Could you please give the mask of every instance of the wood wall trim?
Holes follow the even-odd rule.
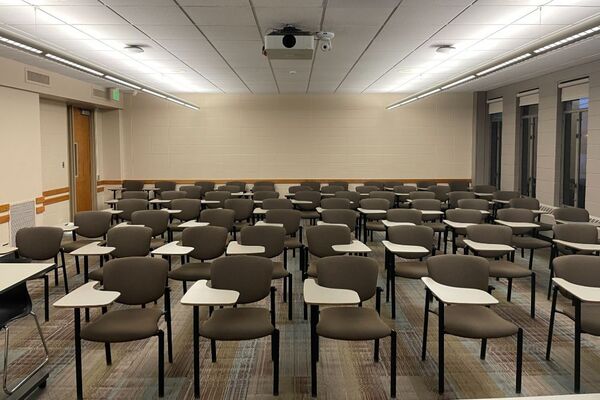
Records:
[[[10,204],[0,204],[0,213],[3,213],[8,212],[10,208]]]
[[[97,193],[104,192],[104,187],[97,187]]]
[[[327,182],[342,181],[350,183],[381,182],[391,182],[414,183],[420,181],[432,181],[441,183],[460,182],[471,182],[471,178],[388,178],[368,179],[346,178],[327,178],[307,179],[296,178],[292,179],[246,178],[214,179],[167,179],[153,180],[143,179],[144,184],[151,184],[160,181],[174,181],[178,184],[192,184],[198,181],[210,181],[218,184],[225,183],[229,181],[241,181],[249,183],[253,183],[256,181],[271,181],[277,184],[295,184],[303,182],[319,182],[323,183]],[[123,180],[100,180],[97,185],[118,185],[122,184]]]
[[[6,223],[9,222],[10,218],[10,215],[2,215],[4,216],[0,216],[0,224]]]
[[[62,187],[64,188],[50,189],[52,190],[43,191],[42,195],[46,197],[53,196],[65,193],[69,193],[70,189],[69,187]]]
[[[45,198],[44,196],[40,196],[35,199],[36,204],[43,204],[44,200],[45,202]]]
[[[121,184],[122,182],[122,180],[101,180],[97,181],[97,186],[106,185],[112,185]]]
[[[45,206],[42,205],[42,206],[36,208],[36,214],[40,214],[44,212],[45,210]]]
[[[66,201],[70,199],[70,195],[69,194],[65,194],[65,195],[54,197],[46,199],[45,200],[43,204],[45,206],[61,202]]]

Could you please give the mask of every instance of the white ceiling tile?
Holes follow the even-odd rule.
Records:
[[[178,3],[183,6],[219,6],[223,7],[240,6],[248,6],[248,0],[178,0]]]
[[[256,26],[218,26],[203,26],[201,29],[210,41],[251,41],[262,40],[261,35]]]
[[[36,23],[36,17],[34,8],[29,6],[0,6],[0,22],[8,24],[20,24],[27,25]]]
[[[340,7],[347,8],[386,8],[391,9],[398,5],[402,1],[396,0],[371,0],[366,2],[362,0],[328,0],[327,5],[327,9]]]
[[[298,28],[310,31],[319,31],[322,12],[322,7],[275,7],[271,8],[263,7],[256,7],[255,10],[262,29],[267,31],[273,29],[280,28],[288,24],[296,26]]]
[[[76,24],[126,24],[127,22],[106,7],[102,6],[43,6],[41,9],[53,16],[69,24],[75,25]]]
[[[36,38],[46,40],[44,41],[63,40],[90,39],[89,36],[69,25],[63,24],[55,24],[53,25],[13,25],[12,27],[19,31],[21,31]]]
[[[139,40],[143,40],[148,38],[144,34],[134,27],[130,25],[72,25],[77,29],[97,39],[111,39],[132,41]]]
[[[143,31],[147,35],[153,39],[158,40],[166,39],[187,40],[199,40],[204,38],[198,29],[192,25],[168,25],[137,25],[137,28]]]
[[[380,27],[388,17],[393,8],[382,8],[373,7],[365,8],[327,7],[325,14],[325,18],[323,24],[325,30],[331,29],[337,26],[375,26]]]
[[[27,3],[34,5],[90,5],[96,5],[98,4],[97,0],[27,0]]]
[[[517,20],[536,10],[536,6],[478,6],[476,5],[471,7],[457,17],[453,22],[459,24],[497,24],[504,25],[512,23]]]
[[[302,1],[294,0],[253,0],[254,7],[317,7],[322,7],[323,3],[323,0],[300,0]]]
[[[441,40],[470,39],[482,39],[502,29],[505,25],[488,25],[458,24],[453,23],[443,28],[439,33],[436,34],[435,38]]]
[[[564,25],[573,24],[580,20],[591,17],[599,12],[600,12],[600,7],[574,7],[552,6],[544,6],[516,22],[518,24],[537,24]]]
[[[520,38],[523,39],[537,39],[552,33],[565,27],[562,25],[520,25],[514,24],[506,27],[491,36],[491,38],[498,39]]]
[[[103,3],[111,7],[128,6],[173,6],[172,0],[103,0]],[[53,1],[49,0],[47,1]]]
[[[144,5],[142,6],[136,6],[114,7],[114,10],[125,18],[131,23],[137,25],[188,25],[192,24],[178,6],[155,7]]]
[[[600,0],[553,0],[547,5],[558,6],[592,6],[596,7],[600,6]]]
[[[185,7],[186,11],[197,25],[211,25],[234,26],[255,25],[255,21],[251,10],[249,6],[242,7]]]

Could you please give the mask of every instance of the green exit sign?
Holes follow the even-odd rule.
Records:
[[[118,88],[111,88],[110,91],[110,96],[111,100],[116,101],[120,101],[120,89]]]

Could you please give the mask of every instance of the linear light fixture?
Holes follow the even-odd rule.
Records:
[[[96,77],[108,80],[133,89],[138,90],[163,99],[167,100],[194,110],[199,110],[199,108],[193,104],[175,98],[146,87],[143,85],[133,81],[115,76],[116,74],[106,73],[91,65],[87,65],[69,58],[68,56],[58,55],[52,50],[48,49],[44,49],[36,48],[41,46],[27,44],[27,40],[22,40],[16,37],[14,39],[6,36],[12,36],[3,32],[0,36],[0,44],[5,45],[9,47],[28,52],[63,65],[65,65],[90,74]]]
[[[403,105],[408,104],[414,101],[453,87],[460,85],[464,83],[495,72],[513,65],[525,60],[530,59],[546,52],[557,49],[580,40],[593,36],[600,33],[600,25],[587,28],[577,33],[569,35],[565,37],[538,48],[530,48],[522,54],[491,66],[479,71],[473,71],[471,74],[438,87],[430,88],[422,94],[403,99],[397,102],[391,104],[385,108],[390,110]]]

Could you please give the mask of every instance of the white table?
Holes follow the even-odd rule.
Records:
[[[112,188],[108,188],[108,190],[113,192],[113,199],[116,199],[116,195],[117,191],[121,191],[125,189],[122,187],[114,187]]]
[[[499,251],[512,252],[516,249],[509,245],[504,244],[486,243],[473,241],[469,239],[464,240],[465,245],[471,249],[476,253],[483,251]]]
[[[600,244],[583,243],[571,242],[563,240],[557,239],[553,239],[554,244],[562,245],[569,248],[579,251],[583,251],[600,252]]]
[[[595,226],[600,227],[600,225],[596,223],[590,222],[579,222],[569,221],[557,219],[554,221],[558,224],[576,224],[591,225]]]
[[[426,216],[435,215],[443,215],[444,213],[443,211],[437,210],[418,210],[421,211],[422,215]]]
[[[310,205],[314,203],[312,201],[304,200],[297,200],[293,199],[291,200],[292,204],[297,205]]]
[[[160,208],[161,205],[171,203],[171,200],[165,199],[159,199],[155,198],[149,201],[149,203],[155,208]]]
[[[284,224],[282,223],[268,223],[264,221],[257,221],[255,224],[255,226],[268,226],[279,227],[283,228],[284,226]]]
[[[348,227],[348,225],[341,223],[330,223],[319,220],[318,222],[317,220],[317,226],[339,226]]]
[[[359,224],[359,228],[363,233],[363,238],[366,243],[367,239],[367,230],[366,226],[367,220],[368,215],[386,215],[388,210],[371,209],[367,209],[359,207],[358,206],[357,210],[360,214]],[[359,237],[360,239],[360,234]]]
[[[493,199],[492,202],[498,204],[505,205],[509,204],[509,200],[503,200],[497,199]]]
[[[232,191],[231,196],[236,197],[241,197],[245,195],[245,193],[243,192],[233,192]]]
[[[449,220],[445,220],[442,222],[450,227],[450,228],[455,229],[463,229],[473,225],[478,225],[474,223],[469,223],[457,222]]]
[[[429,253],[428,249],[422,246],[414,245],[406,245],[393,243],[383,239],[382,243],[386,249],[392,253],[396,254],[405,253]]]
[[[477,289],[463,288],[444,285],[437,282],[431,278],[427,277],[420,278],[429,290],[441,301],[446,304],[459,304],[480,305],[485,306],[497,304],[500,302],[487,292],[482,290]]]
[[[116,248],[115,247],[101,246],[100,241],[96,241],[88,244],[77,249],[69,253],[71,255],[76,257],[80,256],[84,256],[84,282],[88,282],[88,256],[100,256],[101,264],[102,265],[103,256],[111,254]]]
[[[131,224],[128,222],[122,222],[118,224],[113,226],[111,229],[114,228],[134,227],[143,227],[146,225],[138,224]]]
[[[398,222],[390,221],[385,219],[381,221],[386,228],[397,226],[415,226],[415,224],[414,223],[406,222]]]
[[[263,204],[263,200],[253,200],[254,204],[261,205]]]
[[[168,214],[173,215],[171,214],[176,214],[181,213],[182,210],[178,209],[164,209]]]
[[[488,210],[475,210],[478,211],[482,214],[485,215],[489,215],[490,213],[490,211]],[[462,208],[456,208],[457,210]]]
[[[267,210],[263,209],[259,207],[258,207],[253,210],[253,214],[259,215],[263,215],[267,213]]]
[[[194,250],[194,247],[186,246],[179,245],[179,241],[173,241],[162,246],[152,251],[151,254],[156,255],[166,256],[170,256],[174,255],[183,256],[188,254]]]
[[[102,209],[101,211],[109,213],[112,215],[117,215],[123,213],[123,210],[117,210],[110,208],[105,208],[107,209]]]
[[[353,253],[364,254],[368,253],[372,251],[368,246],[359,240],[354,239],[351,244],[344,244],[332,245],[332,249],[337,252],[344,253]]]
[[[106,200],[105,203],[106,204],[110,205],[112,207],[116,204],[117,204],[119,200],[115,199],[108,199],[110,200]]]
[[[318,285],[314,279],[305,279],[303,286],[303,295],[305,303],[309,305],[356,305],[360,303],[360,299],[356,291],[345,289],[329,288]]]
[[[233,241],[228,244],[226,251],[226,255],[244,255],[261,254],[265,252],[265,246],[254,246],[242,245],[235,241]]]
[[[180,224],[177,226],[180,228],[199,227],[207,226],[210,224],[207,222],[200,222],[192,220],[191,221],[187,221]]]
[[[0,256],[3,256],[14,253],[18,251],[18,248],[16,247],[6,245],[2,245],[1,247],[0,245]]]
[[[495,222],[499,224],[513,228],[526,228],[535,229],[540,227],[540,225],[534,223],[524,222],[515,222],[496,219]]]
[[[492,197],[493,195],[493,193],[486,193],[478,192],[474,192],[475,196],[478,197]]]

